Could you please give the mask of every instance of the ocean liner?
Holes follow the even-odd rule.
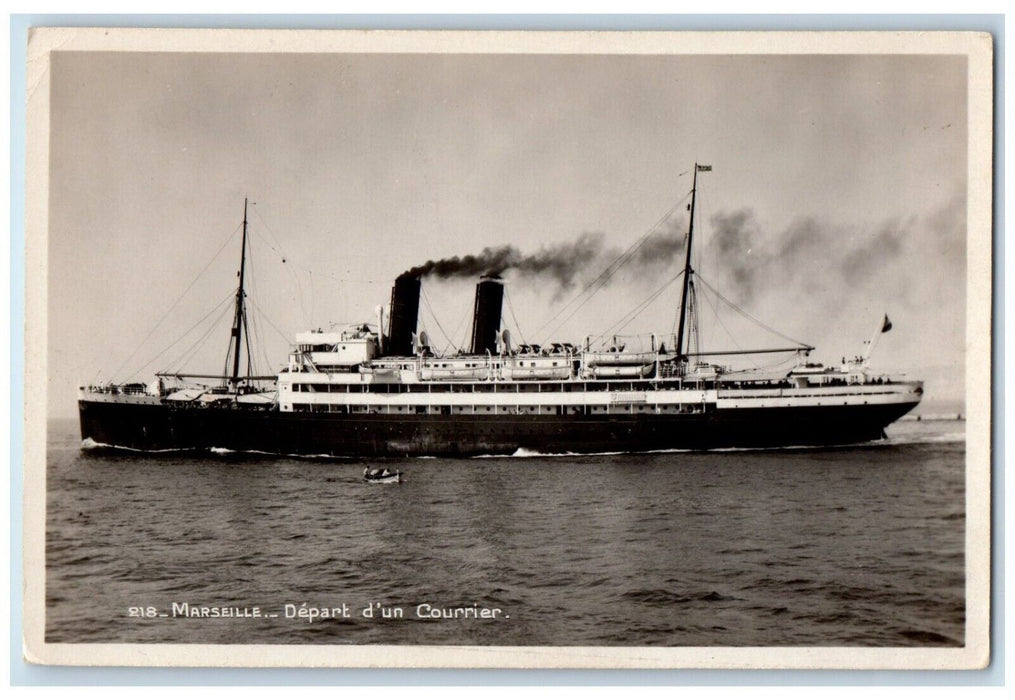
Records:
[[[421,277],[407,272],[394,281],[387,318],[381,308],[378,323],[297,333],[285,366],[271,376],[252,376],[244,285],[248,240],[245,202],[240,264],[225,376],[158,373],[152,382],[79,387],[80,427],[84,444],[148,451],[225,449],[275,454],[354,457],[465,456],[526,453],[586,453],[840,445],[882,439],[885,427],[920,403],[923,383],[873,373],[869,368],[870,353],[877,340],[891,325],[886,314],[863,354],[831,367],[809,361],[810,345],[755,350],[705,351],[694,346],[695,270],[691,267],[698,174],[712,168],[695,164],[691,193],[677,328],[669,337],[653,335],[645,347],[628,350],[621,340],[517,344],[501,323],[505,281],[493,273],[482,277],[476,287],[470,348],[452,354],[433,351],[424,330],[418,329]],[[713,357],[766,352],[796,352],[797,363],[777,376],[746,373],[710,361]],[[247,373],[240,372],[246,354]]]

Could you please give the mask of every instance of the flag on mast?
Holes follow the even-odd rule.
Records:
[[[710,165],[698,165],[697,168],[698,172],[708,172],[712,171],[712,166]]]
[[[884,318],[881,330],[881,333],[886,333],[892,329],[892,324],[887,315],[887,313]]]

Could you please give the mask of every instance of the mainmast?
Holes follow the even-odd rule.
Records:
[[[234,321],[232,329],[232,337],[234,341],[234,353],[232,373],[229,383],[230,389],[235,392],[238,390],[239,378],[240,352],[242,336],[242,328],[245,319],[244,298],[245,255],[247,235],[247,197],[244,201],[244,209],[241,254],[241,261],[239,273],[239,283],[236,298]]]
[[[699,171],[704,172],[711,171],[711,165],[700,165],[695,163],[690,212],[691,212],[684,269],[680,312],[677,339],[676,353],[678,360],[683,356],[684,345],[683,347],[685,322],[687,313],[690,278],[693,273],[691,263],[693,231],[695,208],[697,175]]]

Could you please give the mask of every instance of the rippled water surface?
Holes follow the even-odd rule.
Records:
[[[364,462],[303,460],[229,454],[147,456],[82,448],[74,421],[49,424],[46,633],[48,642],[99,642],[745,646],[749,645],[955,646],[964,643],[964,423],[953,421],[902,422],[892,427],[888,443],[841,449],[470,459],[420,459],[384,462],[406,473],[403,485],[363,483]],[[427,619],[416,616],[418,605],[487,609],[492,618]],[[183,606],[212,609],[261,617],[186,617]],[[298,613],[326,607],[337,616],[310,621]],[[379,603],[391,617],[361,615],[370,603]]]

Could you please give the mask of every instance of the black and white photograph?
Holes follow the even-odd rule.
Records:
[[[29,42],[25,460],[26,658],[46,664],[583,668],[981,668],[989,661],[991,190],[991,37],[973,33],[404,32],[36,29]]]

